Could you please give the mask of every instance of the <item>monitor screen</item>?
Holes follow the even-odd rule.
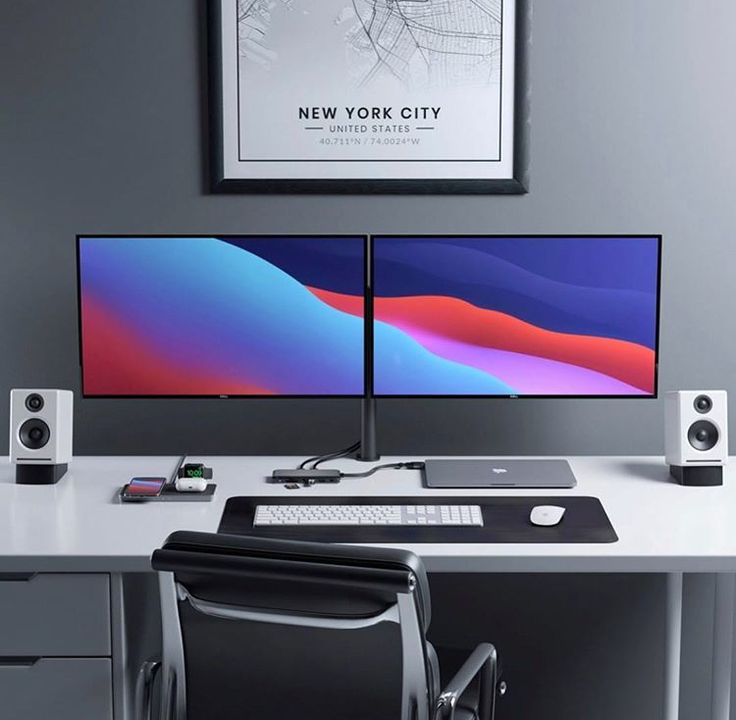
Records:
[[[383,236],[373,238],[374,393],[378,396],[480,396],[649,397],[656,396],[660,252],[660,236],[487,236],[483,237]]]
[[[366,237],[360,236],[172,236],[134,237],[82,236],[78,238],[79,301],[83,394],[89,396],[362,396],[364,391],[364,317]]]

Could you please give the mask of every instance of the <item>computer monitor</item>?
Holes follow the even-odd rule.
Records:
[[[366,236],[94,236],[77,237],[82,388],[85,396],[126,397],[153,396],[364,396],[364,321]]]
[[[660,258],[661,236],[375,236],[372,242],[373,284],[373,390],[376,396],[612,397],[656,397]]]

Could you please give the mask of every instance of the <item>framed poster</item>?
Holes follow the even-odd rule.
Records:
[[[528,117],[526,86],[527,0],[210,0],[210,52],[213,161],[213,183],[215,190],[242,192],[291,192],[526,193],[525,137]]]

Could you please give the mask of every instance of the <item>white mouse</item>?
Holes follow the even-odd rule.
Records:
[[[547,505],[533,506],[530,516],[530,521],[533,525],[540,526],[555,526],[561,521],[565,513],[565,508],[557,506]]]

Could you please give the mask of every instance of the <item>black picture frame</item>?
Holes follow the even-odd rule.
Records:
[[[529,152],[530,116],[529,58],[531,39],[531,0],[515,0],[516,16],[515,28],[514,137],[513,168],[510,178],[498,179],[479,178],[475,179],[431,179],[425,178],[403,179],[301,179],[287,178],[249,179],[228,177],[225,171],[223,127],[223,84],[220,0],[207,0],[207,38],[208,116],[210,152],[209,182],[212,193],[259,194],[296,193],[301,194],[412,194],[417,195],[438,194],[481,195],[487,194],[522,195],[529,192]]]

